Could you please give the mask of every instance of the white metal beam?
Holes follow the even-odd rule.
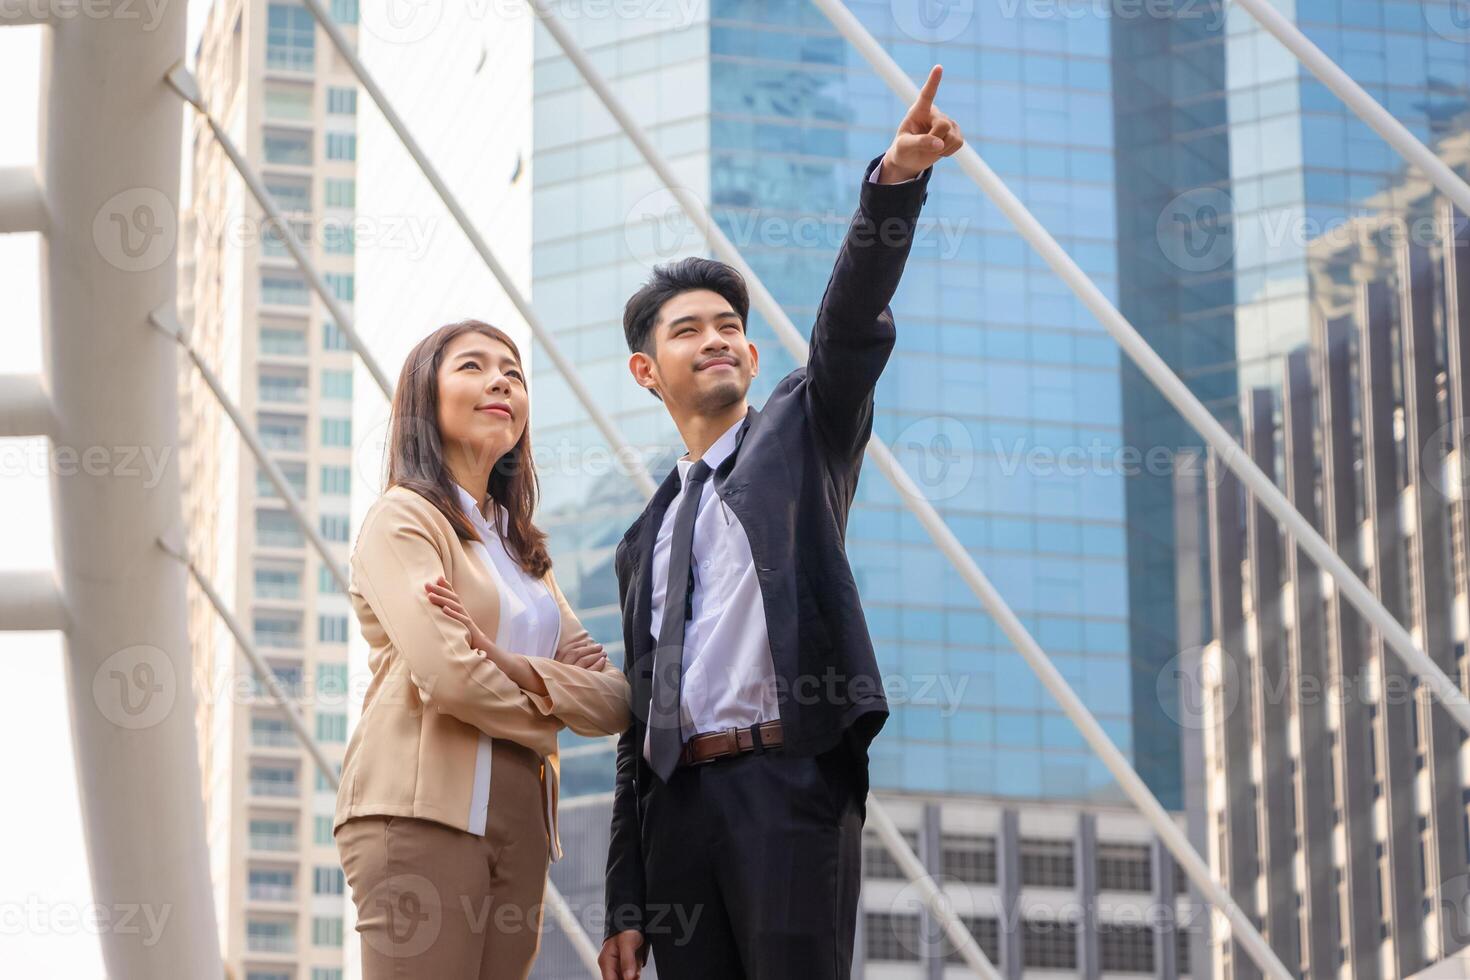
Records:
[[[168,916],[166,929],[100,929],[103,972],[119,980],[221,976],[222,966],[204,818],[184,571],[154,545],[159,536],[182,525],[181,485],[175,454],[180,443],[177,358],[173,345],[148,326],[148,313],[177,296],[177,218],[183,118],[176,100],[159,82],[185,52],[186,4],[161,4],[151,18],[78,17],[42,34],[41,172],[52,218],[41,242],[44,376],[56,415],[50,495],[55,507],[56,567],[62,593],[75,615],[65,634],[70,730],[94,903],[116,923],[130,910]],[[149,454],[162,464],[155,473],[139,465]]]
[[[63,596],[54,574],[48,570],[0,572],[0,631],[37,631],[66,630],[70,621]]]
[[[0,374],[0,438],[55,437],[56,423],[51,400],[41,376],[37,374]]]
[[[45,197],[34,167],[0,167],[0,233],[45,233],[49,224],[49,216]]]

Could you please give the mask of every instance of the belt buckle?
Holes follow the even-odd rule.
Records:
[[[726,749],[702,759],[695,760],[695,764],[704,765],[726,758],[731,757],[740,753],[738,734],[738,728],[731,727],[726,729],[702,734],[698,737],[707,738],[714,736],[722,736],[728,740]]]

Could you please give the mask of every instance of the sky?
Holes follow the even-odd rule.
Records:
[[[13,792],[0,810],[0,976],[35,980],[104,978],[76,787],[60,635],[53,632],[0,632],[0,685],[22,696],[11,697],[0,712],[0,745],[5,746],[4,780]],[[55,569],[53,523],[44,452],[44,440],[0,439],[0,571]],[[41,368],[41,327],[38,296],[40,250],[36,235],[0,235],[0,373],[37,373]],[[0,27],[0,142],[0,168],[34,165],[37,161],[41,27]],[[190,52],[209,4],[196,0],[189,11]]]

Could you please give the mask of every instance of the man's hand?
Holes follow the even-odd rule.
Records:
[[[882,161],[878,183],[889,184],[912,179],[934,164],[938,159],[952,155],[965,144],[957,123],[932,106],[942,75],[942,66],[934,65],[915,103],[910,107]]]
[[[635,928],[617,933],[605,940],[598,959],[602,980],[637,980],[647,957],[647,947],[641,932]]]

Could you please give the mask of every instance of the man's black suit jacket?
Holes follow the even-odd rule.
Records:
[[[933,168],[906,184],[879,185],[868,179],[880,156],[865,168],[858,207],[840,249],[811,334],[809,361],[780,380],[761,411],[751,407],[734,453],[711,475],[714,487],[746,531],[756,567],[767,624],[786,752],[816,755],[843,744],[852,755],[861,806],[867,791],[867,748],[889,713],[857,589],[845,554],[845,529],[873,419],[874,390],[897,337],[889,305],[903,271]],[[650,699],[654,639],[651,634],[651,558],[656,534],[681,481],[675,466],[619,544],[615,558],[634,721],[619,739],[606,887],[607,935],[643,925],[644,877],[640,826],[641,800],[658,779],[642,755]]]

